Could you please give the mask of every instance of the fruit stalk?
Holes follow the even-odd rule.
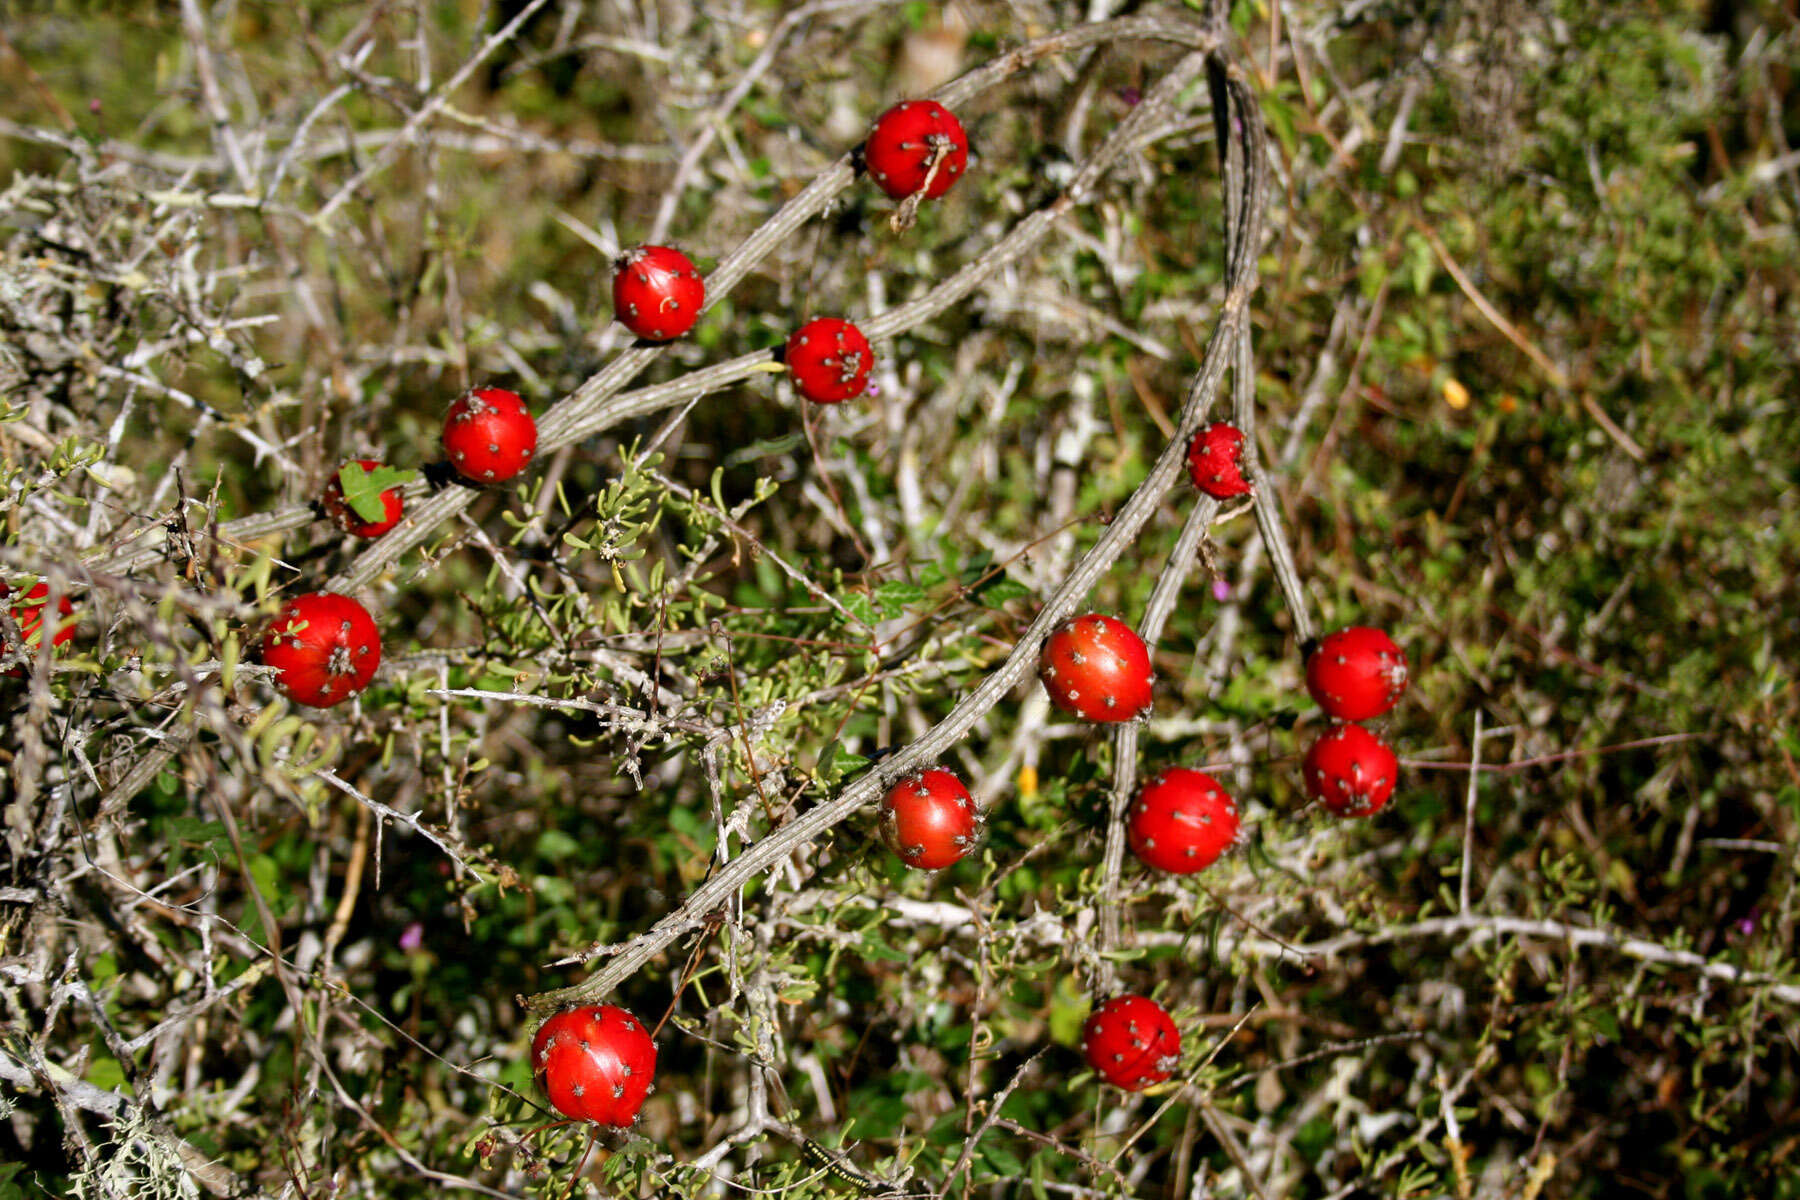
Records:
[[[1117,991],[1116,962],[1103,953],[1120,945],[1121,933],[1118,893],[1127,840],[1125,819],[1136,788],[1139,725],[1130,722],[1114,730],[1113,779],[1106,842],[1103,856],[1099,897],[1099,976],[1093,982],[1094,991]],[[1196,497],[1174,547],[1151,592],[1139,632],[1148,645],[1155,645],[1168,621],[1201,544],[1220,506],[1220,501],[1203,495]]]

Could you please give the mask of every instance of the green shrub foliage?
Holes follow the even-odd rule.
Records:
[[[213,3],[19,4],[0,45],[0,671],[0,1197],[380,1196],[1799,1197],[1796,1090],[1800,472],[1796,471],[1800,99],[1792,6],[1297,2],[1106,4]],[[1370,819],[1341,820],[1308,803],[1298,764],[1327,724],[1302,681],[1311,639],[1353,623],[1388,630],[1411,663],[1400,705],[1370,723],[1401,758],[1394,798]],[[544,1014],[572,1002],[621,1004],[656,1032],[657,1088],[629,1132],[560,1123],[534,1082],[526,1048]],[[383,666],[365,692],[328,710],[283,701],[255,649],[283,599],[324,588],[357,596],[381,627]],[[1118,615],[1151,642],[1156,702],[1144,722],[1089,726],[1052,709],[1035,674],[1043,634],[1077,612]],[[1128,854],[1123,824],[1138,783],[1170,765],[1208,771],[1237,801],[1242,839],[1204,872],[1161,875]],[[929,92],[959,115],[973,152],[947,195],[896,205],[861,174],[857,144],[888,105]],[[985,812],[981,844],[943,872],[911,871],[882,843],[874,801],[910,770],[953,769]],[[438,438],[449,402],[481,383],[516,390],[538,417],[538,453],[517,480],[476,489],[446,471]],[[1124,991],[1155,997],[1176,1019],[1183,1052],[1169,1082],[1127,1094],[1086,1070],[1080,1028],[1096,1002]],[[637,244],[678,245],[707,277],[706,308],[687,337],[639,344],[611,319],[612,259]],[[871,392],[828,407],[795,396],[780,349],[811,318],[854,320],[875,347]],[[374,542],[346,537],[316,506],[341,464],[367,457],[407,496],[402,525]],[[1186,437],[1211,419],[1244,427],[1249,498],[1206,499],[1187,481]]]

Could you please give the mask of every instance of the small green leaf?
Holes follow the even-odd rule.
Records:
[[[362,521],[377,522],[385,518],[387,512],[381,495],[386,490],[399,487],[417,477],[417,472],[383,465],[365,469],[359,462],[352,461],[339,468],[338,481],[346,502]]]
[[[779,993],[781,1000],[793,1003],[800,1003],[812,1000],[818,991],[818,983],[813,980],[796,980],[783,987]]]
[[[876,619],[874,605],[869,596],[863,593],[855,592],[848,595],[843,601],[843,606],[855,621],[867,626],[873,625]]]
[[[86,1073],[86,1081],[96,1087],[109,1091],[119,1089],[124,1085],[125,1077],[121,1065],[114,1059],[108,1057],[94,1059]]]
[[[1024,1173],[1024,1164],[1015,1156],[999,1144],[988,1144],[981,1147],[981,1154],[999,1173],[1015,1177]]]
[[[876,590],[875,597],[883,616],[889,618],[899,615],[906,605],[922,602],[928,596],[924,589],[914,584],[903,581],[893,581],[882,585]]]
[[[861,944],[865,957],[880,961],[906,963],[911,961],[911,956],[888,945],[874,928],[864,930]]]
[[[976,595],[977,600],[983,605],[990,608],[997,608],[1009,601],[1029,597],[1032,593],[1027,587],[1011,579],[1001,577],[987,587],[981,588]]]
[[[189,816],[178,816],[166,819],[162,824],[163,836],[173,842],[179,842],[200,846],[229,847],[229,833],[222,823]]]
[[[993,557],[992,552],[982,551],[972,555],[966,562],[959,573],[959,582],[966,590],[980,586],[992,567]]]

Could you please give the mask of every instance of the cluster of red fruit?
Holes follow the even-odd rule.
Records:
[[[955,115],[933,100],[900,102],[877,118],[859,155],[865,170],[886,194],[908,206],[943,196],[965,171],[968,157],[968,136]],[[705,301],[705,282],[686,255],[673,247],[648,245],[628,251],[618,259],[613,284],[614,313],[618,320],[640,338],[661,343],[685,335],[693,326]],[[874,360],[869,340],[853,322],[826,316],[806,323],[789,336],[784,349],[784,363],[797,393],[818,404],[837,404],[865,394]]]
[[[368,611],[353,598],[330,592],[311,592],[288,600],[266,631],[261,646],[264,663],[276,670],[275,686],[291,699],[310,706],[329,707],[363,691],[381,663],[380,635]],[[968,138],[956,116],[932,100],[896,104],[876,121],[860,153],[866,172],[889,196],[909,204],[940,197],[963,175],[968,159]],[[478,485],[503,483],[519,474],[529,464],[537,445],[536,422],[519,395],[499,387],[476,387],[454,401],[444,422],[443,445],[451,465],[465,480]],[[705,303],[705,281],[686,255],[673,247],[646,245],[627,251],[614,263],[614,317],[637,337],[657,343],[681,337],[692,329]],[[874,361],[869,339],[850,321],[827,317],[805,323],[788,338],[784,354],[788,374],[800,396],[820,404],[837,404],[865,393]],[[323,512],[353,537],[376,538],[388,532],[403,519],[403,496],[396,485],[352,503],[346,485],[370,493],[369,477],[388,468],[366,458],[345,465],[320,498]]]
[[[372,680],[382,659],[379,632],[367,609],[352,597],[320,590],[287,600],[260,642],[263,662],[275,670],[275,686],[292,701],[314,707],[330,707],[362,692]],[[859,155],[868,175],[890,196],[909,205],[943,196],[967,169],[968,139],[957,117],[935,101],[917,100],[894,105],[876,121]],[[537,445],[536,421],[519,395],[499,387],[476,387],[458,398],[447,413],[442,442],[451,465],[465,480],[478,485],[502,483],[518,475],[529,464]],[[683,252],[667,246],[642,246],[624,253],[614,265],[614,316],[636,336],[653,342],[679,338],[692,328],[705,302],[705,282]],[[874,361],[868,338],[851,321],[827,317],[805,323],[788,338],[784,356],[789,375],[800,396],[820,404],[837,404],[865,393]],[[404,500],[398,485],[407,476],[369,458],[345,463],[319,499],[323,513],[353,537],[379,538],[401,522]],[[46,586],[40,582],[10,611],[28,647],[37,643]],[[59,647],[74,635],[74,622],[63,622],[52,639]],[[74,610],[66,596],[59,605],[65,617]],[[393,476],[396,486],[380,485]]]
[[[1303,773],[1306,791],[1339,817],[1369,816],[1382,808],[1393,791],[1398,763],[1390,747],[1359,723],[1391,710],[1406,688],[1409,670],[1402,650],[1381,630],[1357,625],[1327,635],[1307,657],[1307,689],[1335,723],[1304,756]],[[1040,652],[1039,677],[1053,705],[1076,718],[1097,723],[1124,723],[1147,715],[1153,704],[1154,677],[1148,647],[1129,625],[1105,614],[1084,614],[1062,624],[1047,638]],[[1186,767],[1168,767],[1147,778],[1130,807],[1126,825],[1134,856],[1153,869],[1179,875],[1203,871],[1241,838],[1240,815],[1234,799],[1211,775]],[[901,781],[888,791],[881,804],[882,829],[889,846],[909,865],[930,870],[954,864],[975,844],[981,821],[964,784],[951,772],[936,767]],[[1180,1062],[1180,1033],[1165,1008],[1149,997],[1123,993],[1097,1006],[1083,1025],[1081,1044],[1086,1062],[1108,1083],[1134,1092],[1170,1079]],[[1214,423],[1197,432],[1189,447],[1190,474],[1197,488],[1218,499],[1250,492],[1241,470],[1242,433],[1230,424]]]
[[[621,1007],[594,1004],[559,1012],[539,1027],[531,1048],[531,1070],[554,1107],[570,1118],[619,1127],[633,1124],[652,1087],[657,1049],[643,1024]],[[1151,710],[1154,680],[1147,646],[1127,624],[1104,614],[1087,614],[1066,622],[1048,637],[1040,655],[1040,678],[1056,707],[1098,724],[1135,720]],[[279,669],[278,686],[304,704],[334,704],[366,686],[380,660],[379,638],[366,611],[347,597],[317,592],[290,602],[264,640],[264,661]],[[1181,875],[1204,870],[1240,839],[1240,816],[1234,799],[1206,772],[1172,766],[1148,778],[1130,808],[1128,834],[1133,853],[1151,868]],[[861,154],[871,178],[904,206],[943,195],[967,167],[967,136],[954,116],[933,101],[895,105],[876,122]],[[880,802],[879,821],[884,842],[911,868],[937,871],[959,862],[980,840],[982,816],[960,777],[933,766],[894,783]],[[1170,1078],[1180,1060],[1180,1034],[1168,1013],[1149,997],[1125,994],[1100,1003],[1084,1024],[1081,1045],[1089,1065],[1108,1083],[1138,1091]],[[640,246],[618,258],[613,283],[614,316],[637,337],[660,343],[691,331],[705,303],[705,281],[684,253],[667,246]],[[478,388],[458,399],[445,422],[444,447],[455,470],[474,484],[501,483],[523,470],[536,447],[536,426],[520,397],[499,388]],[[1390,641],[1379,647],[1366,636],[1378,631],[1352,629],[1328,637],[1308,663],[1308,685],[1328,712],[1347,721],[1366,719],[1392,705],[1405,685],[1405,660]],[[1393,788],[1394,756],[1357,724],[1336,725],[1307,755],[1307,788],[1336,813],[1365,816],[1379,808]],[[874,358],[867,337],[848,320],[827,317],[804,324],[785,343],[785,365],[799,395],[818,404],[836,404],[865,393]],[[1195,486],[1218,499],[1249,493],[1241,468],[1242,433],[1218,422],[1197,432],[1188,451]],[[350,533],[370,538],[387,532],[402,516],[399,492],[383,492],[377,521],[347,512],[341,491],[327,493],[322,506]]]
[[[1318,740],[1304,759],[1305,789],[1338,816],[1368,816],[1382,807],[1393,791],[1398,760],[1382,740],[1355,722],[1383,714],[1398,701],[1407,683],[1407,659],[1384,632],[1366,627],[1351,627],[1326,636],[1307,658],[1307,688],[1328,714],[1341,721]],[[1063,624],[1047,639],[1040,657],[1040,676],[1053,703],[1066,712],[1089,721],[1116,723],[1148,714],[1153,684],[1148,647],[1127,624],[1107,616],[1090,613]],[[1171,766],[1147,778],[1128,811],[1127,834],[1133,854],[1152,869],[1188,875],[1208,867],[1241,838],[1240,815],[1234,800],[1212,776],[1193,769]],[[1180,1036],[1166,1009],[1148,997],[1125,993],[1097,1006],[1084,1025],[1081,1045],[1088,1064],[1107,1082],[1134,1092],[1169,1079],[1180,1063]],[[1229,463],[1205,473],[1205,480],[1216,483],[1222,475],[1241,483],[1236,461],[1242,438],[1234,428],[1214,425],[1196,436],[1192,458],[1201,459],[1203,441],[1219,445],[1221,428],[1237,438],[1229,447]],[[1195,484],[1211,492],[1196,465]]]
[[[572,1119],[619,1127],[632,1125],[652,1088],[657,1051],[649,1032],[629,1011],[609,1004],[568,1009],[549,1018],[535,1033],[531,1050],[532,1072],[554,1108]],[[380,660],[379,634],[365,609],[348,597],[322,591],[295,598],[285,606],[263,640],[263,661],[278,670],[276,685],[291,698],[317,707],[334,704],[366,688]],[[899,103],[878,119],[860,153],[864,168],[888,195],[909,205],[942,196],[967,168],[967,135],[953,114],[932,100]],[[679,338],[692,329],[705,303],[705,282],[686,255],[671,247],[644,245],[617,259],[613,284],[614,316],[635,336],[655,343]],[[524,470],[536,448],[536,424],[518,395],[492,387],[474,389],[452,404],[442,439],[450,463],[465,480],[478,484],[502,483]],[[890,843],[913,866],[935,870],[957,861],[974,844],[979,819],[966,789],[950,772],[933,769],[903,784],[922,803],[909,807],[883,806],[883,823]],[[837,404],[865,393],[874,359],[867,337],[850,321],[824,317],[804,324],[788,338],[783,357],[797,393],[816,404]],[[327,492],[321,506],[350,533],[378,537],[399,522],[403,510],[399,490],[383,491],[379,521],[349,511],[341,489]],[[378,465],[364,460],[353,465],[369,472]]]
[[[1337,816],[1358,817],[1373,815],[1386,804],[1395,787],[1398,757],[1381,737],[1359,723],[1385,714],[1398,702],[1408,683],[1408,662],[1403,652],[1383,630],[1365,626],[1352,626],[1324,636],[1306,659],[1306,683],[1313,698],[1336,722],[1312,744],[1303,761],[1303,778],[1307,792]]]
[[[372,680],[381,661],[381,639],[374,619],[359,601],[338,593],[317,590],[288,599],[266,630],[261,641],[262,661],[275,670],[274,685],[293,702],[315,707],[330,707],[362,692]],[[455,399],[446,416],[441,443],[452,467],[469,483],[480,485],[504,482],[518,475],[530,461],[538,444],[535,420],[519,395],[500,387],[476,387]],[[350,493],[374,490],[366,481],[382,472],[402,476],[374,460],[360,459],[344,465],[319,499],[322,511],[349,534],[366,539],[380,537],[401,523],[404,505],[399,486],[385,488],[357,502]]]
[[[1398,760],[1381,739],[1356,722],[1386,713],[1397,702],[1407,685],[1407,659],[1383,631],[1353,626],[1325,637],[1307,659],[1307,688],[1336,723],[1307,753],[1303,772],[1307,791],[1338,816],[1368,816],[1386,804],[1394,785]],[[1039,657],[1039,676],[1053,705],[1074,717],[1097,723],[1119,723],[1144,717],[1152,708],[1154,681],[1148,646],[1126,623],[1102,614],[1084,614],[1060,625],[1046,640]],[[1151,868],[1174,874],[1192,874],[1208,867],[1241,838],[1240,813],[1234,800],[1213,776],[1187,767],[1168,767],[1146,779],[1130,807],[1127,822],[1128,843],[1137,858]],[[935,767],[906,778],[888,790],[881,803],[881,827],[887,844],[910,866],[934,870],[958,862],[976,842],[981,819],[963,783],[953,772]],[[1084,1024],[1081,1045],[1088,1064],[1107,1082],[1134,1092],[1169,1079],[1180,1062],[1180,1035],[1166,1009],[1148,997],[1126,993],[1099,1004]],[[1236,464],[1241,434],[1231,448],[1228,474],[1242,482]],[[1195,439],[1220,440],[1214,425]]]
[[[1406,686],[1406,658],[1382,632],[1356,626],[1328,636],[1307,660],[1308,689],[1337,723],[1305,756],[1306,789],[1335,814],[1368,816],[1391,795],[1397,763],[1391,749],[1357,723],[1390,709]],[[532,1041],[531,1068],[555,1108],[571,1118],[615,1126],[632,1124],[651,1089],[657,1051],[648,1031],[627,1010],[604,1004],[563,1011],[542,1024]],[[350,597],[321,590],[289,599],[265,632],[261,649],[279,690],[296,702],[321,708],[339,703],[368,687],[382,659],[379,632],[367,609]],[[1148,649],[1132,628],[1110,616],[1086,613],[1061,625],[1041,648],[1039,675],[1053,704],[1075,717],[1099,723],[1128,722],[1149,713],[1154,682]],[[1236,801],[1209,774],[1173,766],[1148,778],[1130,808],[1128,831],[1133,854],[1153,869],[1185,875],[1208,867],[1240,838]],[[900,103],[878,118],[860,154],[868,175],[908,213],[922,200],[940,198],[967,168],[968,138],[954,115],[934,101]],[[880,802],[880,827],[886,844],[910,867],[936,871],[960,861],[979,840],[982,818],[964,783],[952,771],[932,766],[894,784]],[[477,387],[457,398],[447,413],[442,442],[451,466],[472,485],[502,484],[525,470],[537,447],[536,423],[521,397],[503,388]],[[1180,1034],[1165,1009],[1147,997],[1126,994],[1099,1004],[1084,1025],[1081,1048],[1102,1079],[1137,1091],[1169,1078],[1180,1061]],[[693,327],[705,302],[705,282],[684,253],[666,246],[641,246],[619,257],[613,282],[614,316],[634,335],[655,342],[681,337]],[[785,364],[798,394],[815,403],[837,404],[865,393],[874,358],[868,340],[852,322],[820,317],[795,330],[785,345]],[[369,495],[382,464],[365,458],[345,465],[320,498],[323,512],[353,537],[379,538],[403,519],[403,500],[397,485]],[[1219,499],[1250,492],[1241,470],[1242,433],[1220,422],[1200,430],[1189,446],[1190,471],[1196,487]],[[29,643],[37,637],[48,589],[40,582],[11,612]],[[60,645],[74,630],[65,626],[53,638]]]

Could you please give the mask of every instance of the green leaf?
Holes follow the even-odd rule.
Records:
[[[852,592],[843,599],[843,606],[855,621],[867,626],[873,625],[876,619],[874,604],[868,595],[858,592]]]
[[[990,608],[997,608],[1011,600],[1026,598],[1032,595],[1030,589],[1010,578],[1000,577],[976,593],[976,599],[983,605]]]
[[[986,550],[974,554],[967,560],[959,573],[959,582],[964,589],[973,589],[981,584],[992,568],[994,555]]]
[[[1415,294],[1423,296],[1429,291],[1437,268],[1435,253],[1429,241],[1418,233],[1409,233],[1405,239],[1407,267],[1410,277],[1409,282]]]
[[[845,749],[838,743],[834,743],[834,756],[831,764],[835,770],[841,773],[848,773],[859,769],[867,765],[870,761],[867,757],[856,754]]]
[[[86,1081],[96,1087],[109,1091],[120,1089],[125,1084],[125,1075],[122,1067],[118,1061],[109,1057],[95,1058],[89,1066],[85,1075]]]
[[[1265,119],[1290,158],[1294,155],[1298,139],[1294,109],[1284,100],[1273,94],[1265,94],[1262,98]]]
[[[911,956],[888,945],[874,928],[864,930],[861,944],[865,957],[881,961],[907,963],[911,961]]]
[[[818,991],[819,986],[816,980],[796,980],[784,986],[779,992],[779,996],[784,1002],[795,1003],[802,1003],[810,1001],[814,998]]]
[[[923,602],[928,595],[924,589],[912,583],[904,581],[892,581],[882,585],[876,590],[875,597],[884,618],[891,618],[900,614],[907,605]]]
[[[1024,1173],[1024,1163],[1002,1146],[997,1144],[989,1144],[981,1146],[981,1154],[996,1171],[1004,1175],[1016,1177]]]
[[[346,502],[361,520],[368,522],[382,521],[387,514],[381,494],[386,490],[399,487],[417,477],[417,471],[404,470],[385,465],[366,468],[354,461],[343,465],[338,471],[338,481]]]
[[[163,835],[169,841],[217,849],[228,848],[230,843],[228,831],[222,823],[189,816],[169,817],[161,823]]]

